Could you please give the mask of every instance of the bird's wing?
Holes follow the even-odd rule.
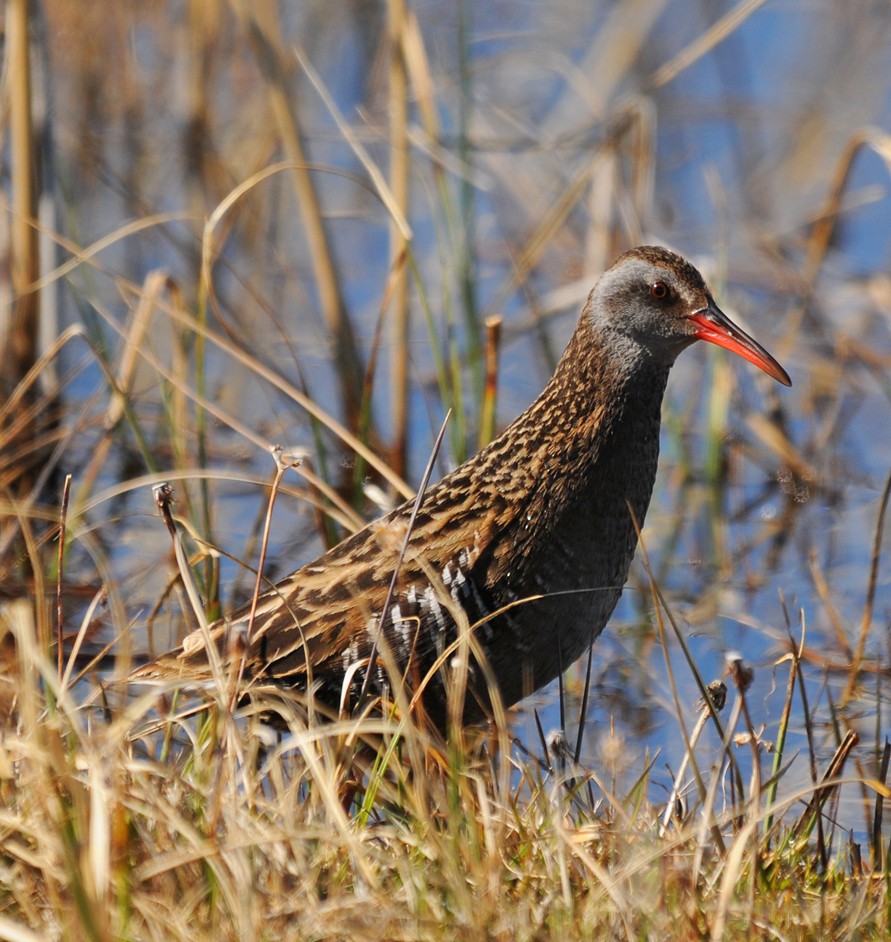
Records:
[[[179,647],[134,671],[133,680],[179,680],[190,683],[208,682],[212,674],[206,647],[210,639],[222,664],[230,664],[234,655],[243,659],[243,677],[300,686],[308,679],[340,675],[351,665],[368,656],[372,646],[372,630],[384,606],[407,530],[412,505],[405,504],[353,535],[260,595],[254,612],[249,602],[228,617],[189,634]],[[384,621],[388,641],[394,634],[394,617],[404,622],[400,636],[406,647],[426,655],[436,633],[445,634],[455,623],[448,609],[476,586],[471,582],[473,565],[500,525],[499,501],[455,501],[455,490],[444,480],[428,490],[402,564],[392,607]],[[461,593],[455,581],[461,579]]]

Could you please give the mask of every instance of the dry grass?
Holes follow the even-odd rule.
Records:
[[[882,266],[860,253],[891,241],[883,188],[891,148],[875,103],[885,16],[865,2],[795,11],[781,68],[765,53],[778,93],[760,98],[747,52],[772,35],[770,5],[745,1],[702,22],[666,3],[437,8],[351,4],[41,4],[30,48],[18,40],[28,5],[9,0],[9,106],[0,113],[12,156],[1,346],[6,384],[0,418],[0,939],[723,938],[886,938],[889,933],[886,706],[888,585],[883,558],[888,411],[891,292]],[[575,719],[585,686],[575,671],[565,679],[565,738],[540,743],[534,718],[444,741],[396,716],[308,726],[286,701],[287,733],[273,736],[248,705],[232,715],[226,690],[210,693],[208,710],[107,684],[140,656],[182,637],[195,617],[150,488],[172,482],[177,533],[208,617],[251,595],[257,565],[272,577],[347,533],[418,480],[447,409],[453,410],[437,470],[470,454],[541,388],[592,280],[620,249],[652,237],[700,254],[723,305],[745,320],[792,372],[796,389],[783,397],[719,357],[685,354],[666,401],[664,463],[632,590],[596,650],[583,739]],[[694,703],[735,645],[755,668],[731,658],[726,708],[702,712]]]
[[[884,937],[890,927],[881,825],[873,848],[859,848],[832,824],[832,796],[846,777],[843,757],[817,788],[787,786],[783,762],[768,781],[740,779],[733,739],[761,748],[747,717],[744,667],[732,673],[724,747],[712,755],[695,752],[701,786],[667,816],[647,798],[651,764],[627,793],[616,793],[592,771],[580,768],[554,743],[544,762],[512,749],[507,740],[472,731],[444,742],[406,721],[371,719],[307,725],[288,699],[260,700],[232,716],[227,689],[210,694],[207,710],[198,716],[177,698],[159,713],[155,694],[121,703],[115,691],[93,690],[86,706],[82,692],[63,684],[36,644],[31,608],[23,601],[7,609],[18,651],[8,669],[15,679],[16,723],[4,729],[0,754],[3,848],[0,938],[175,938],[438,939],[455,930],[467,938],[724,938],[754,933],[786,938]],[[287,719],[287,731],[274,735],[257,720],[261,707]],[[865,781],[871,812],[881,821],[881,783]]]

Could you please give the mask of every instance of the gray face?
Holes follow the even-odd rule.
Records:
[[[599,331],[613,335],[613,341],[625,354],[636,360],[642,356],[670,365],[682,350],[697,339],[697,327],[689,318],[698,311],[715,306],[701,274],[686,261],[661,248],[643,247],[623,255],[602,277],[594,289],[589,307],[592,324]]]

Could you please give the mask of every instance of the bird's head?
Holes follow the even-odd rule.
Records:
[[[730,320],[717,306],[701,274],[685,259],[661,247],[642,246],[625,253],[604,273],[591,295],[588,312],[592,324],[598,331],[612,336],[617,353],[631,357],[643,355],[669,366],[682,350],[699,339],[724,347],[752,362],[780,383],[790,386],[792,382],[785,370],[768,352]]]

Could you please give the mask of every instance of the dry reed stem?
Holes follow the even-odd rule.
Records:
[[[9,117],[12,200],[10,252],[11,258],[10,268],[14,299],[11,311],[4,311],[0,329],[0,353],[3,359],[3,376],[7,394],[32,367],[38,356],[37,338],[40,299],[38,292],[27,289],[39,279],[40,264],[37,219],[38,192],[36,142],[34,133],[30,49],[29,3],[25,0],[10,0],[7,10],[6,27],[6,46],[8,53],[6,68],[9,96]]]
[[[480,409],[478,448],[482,448],[495,438],[496,432],[495,422],[497,398],[499,363],[501,348],[501,330],[503,322],[501,316],[491,316],[485,320],[485,370],[484,389]]]
[[[393,278],[390,323],[391,348],[390,352],[391,416],[393,431],[391,462],[395,472],[405,477],[409,444],[409,340],[411,327],[408,286],[408,270],[405,260],[409,244],[402,226],[391,216],[389,228],[391,269]],[[387,22],[389,41],[389,108],[390,186],[394,202],[403,218],[408,219],[410,194],[409,187],[411,162],[408,135],[408,78],[405,47],[406,13],[404,0],[387,0]]]
[[[882,493],[871,552],[870,567],[865,599],[864,609],[847,683],[840,699],[839,708],[844,708],[853,697],[855,688],[859,682],[860,668],[863,663],[867,641],[872,623],[872,618],[875,599],[887,508],[891,497],[891,474],[889,474]]]

